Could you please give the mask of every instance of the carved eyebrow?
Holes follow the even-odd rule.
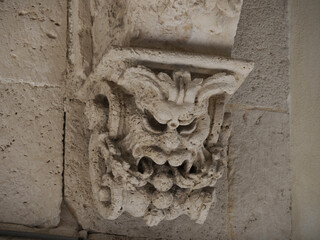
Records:
[[[144,109],[145,114],[150,115],[157,121],[162,124],[168,124],[166,123],[170,120],[164,120],[160,118],[155,114],[152,112],[146,109]]]
[[[191,124],[191,123],[198,117],[194,116],[190,119],[186,120],[180,120],[179,118],[179,125],[184,126]]]

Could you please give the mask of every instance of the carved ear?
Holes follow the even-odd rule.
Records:
[[[148,97],[161,99],[165,98],[168,94],[168,89],[162,82],[163,80],[158,78],[152,71],[147,68],[140,66],[136,67],[128,68],[120,78],[117,83],[119,85],[125,88],[131,94],[138,98],[148,98]]]
[[[237,82],[236,81],[235,76],[231,75],[227,75],[226,73],[218,73],[204,80],[204,81],[201,88],[198,92],[197,97],[199,106],[202,102],[207,101],[211,96],[216,95],[220,95],[225,94],[232,95],[237,90],[238,86]]]

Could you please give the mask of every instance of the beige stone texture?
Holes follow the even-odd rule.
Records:
[[[293,228],[292,239],[296,240],[303,239],[307,239],[314,240],[319,239],[320,233],[320,137],[320,127],[319,123],[320,115],[320,60],[319,62],[320,49],[319,45],[320,39],[320,28],[318,27],[320,23],[320,1],[314,0],[300,2],[300,1],[294,0],[290,2],[290,25],[291,29],[290,44],[290,69],[291,99],[290,103],[291,123],[291,155],[292,159],[291,166],[293,178],[292,185],[292,220]]]
[[[236,94],[230,102],[241,106],[245,105],[255,107],[261,107],[273,110],[281,110],[288,111],[287,99],[289,92],[289,80],[288,73],[289,69],[288,48],[288,27],[287,0],[244,0],[234,45],[232,52],[232,57],[237,58],[249,59],[255,62],[255,68]]]
[[[60,205],[62,198],[62,173],[63,169],[62,156],[63,148],[62,144],[63,134],[63,108],[61,102],[62,98],[60,89],[44,87],[33,87],[26,84],[7,83],[0,85],[1,107],[1,135],[6,137],[1,137],[1,149],[0,190],[0,207],[1,211],[0,218],[1,222],[17,223],[21,224],[39,226],[53,226],[59,223]]]
[[[66,62],[66,32],[67,14],[66,1],[51,1],[0,1],[0,17],[1,21],[0,34],[0,53],[1,57],[0,66],[0,115],[1,121],[0,125],[1,141],[0,157],[1,161],[0,178],[0,222],[22,224],[30,226],[56,226],[59,222],[62,197],[63,147],[63,87]]]
[[[97,65],[103,56],[106,51],[113,45],[122,46],[128,46],[129,44],[131,34],[129,20],[130,22],[130,17],[128,17],[128,5],[132,2],[136,1],[116,0],[107,1],[101,0],[94,0],[96,1],[91,1],[90,10],[89,12],[87,8],[83,8],[80,4],[79,7],[80,15],[84,15],[84,13],[91,14],[92,18],[92,27],[91,24],[91,20],[83,18],[82,22],[84,27],[91,29],[92,42],[92,62],[93,66]],[[75,8],[71,8],[71,11],[75,12]]]
[[[35,84],[61,86],[64,82],[63,74],[65,70],[66,56],[66,43],[67,11],[66,0],[58,0],[52,1],[48,0],[42,1],[30,0],[26,1],[12,0],[5,0],[0,2],[1,21],[0,36],[0,53],[2,60],[0,61],[1,77],[1,81],[26,82],[30,82]]]
[[[147,0],[143,1],[129,1],[127,8],[127,21],[131,26],[131,36],[130,45],[134,46],[158,48],[168,50],[177,50],[191,52],[211,54],[223,56],[230,56],[231,49],[233,44],[242,5],[242,1],[236,0],[194,0],[182,1],[170,0],[164,1]]]
[[[282,113],[254,110],[239,110],[232,113],[234,131],[231,137],[229,151],[228,190],[228,230],[230,239],[289,239],[291,231],[291,204],[289,144],[289,115],[286,113]]]
[[[245,0],[243,5],[232,55],[234,57],[252,59],[255,63],[255,68],[230,101],[229,107],[232,111],[233,125],[229,150],[230,163],[228,174],[228,233],[230,239],[289,239],[291,230],[291,187],[289,143],[289,119],[287,101],[289,90],[289,80],[287,8],[287,1],[263,1]]]
[[[76,238],[79,236],[78,229],[78,224],[76,220],[69,210],[67,206],[63,201],[61,205],[60,220],[59,225],[53,228],[40,228],[30,227],[23,225],[16,224],[0,223],[0,231],[10,231],[17,232],[23,234],[24,234],[24,236],[29,233],[37,235],[45,235],[58,236],[62,236],[70,238]],[[0,238],[1,240],[6,238],[11,239],[21,239],[25,240],[27,238],[14,237],[12,236],[11,238],[7,236],[1,238],[1,235]]]

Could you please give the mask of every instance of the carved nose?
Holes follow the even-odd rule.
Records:
[[[167,124],[170,130],[171,129],[172,130],[177,128],[179,126],[179,122],[175,120],[172,120],[167,123]]]

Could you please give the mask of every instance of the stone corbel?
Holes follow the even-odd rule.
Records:
[[[198,223],[204,223],[210,208],[215,202],[215,183],[220,178],[227,163],[227,155],[228,141],[231,129],[230,113],[225,113],[224,105],[240,86],[253,68],[253,63],[221,57],[146,49],[113,47],[104,56],[76,96],[86,103],[86,113],[92,133],[89,145],[89,163],[92,192],[96,209],[103,218],[112,220],[127,212],[135,217],[143,217],[147,225],[153,226],[164,220],[172,220],[183,214],[187,215]]]

